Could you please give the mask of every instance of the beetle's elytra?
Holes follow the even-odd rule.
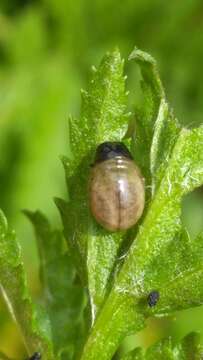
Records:
[[[96,153],[95,162],[91,170],[90,181],[90,205],[91,211],[98,223],[108,230],[113,231],[125,230],[133,226],[141,216],[144,208],[145,197],[144,182],[139,169],[134,162],[132,156],[126,146],[119,142],[105,142],[98,146]]]

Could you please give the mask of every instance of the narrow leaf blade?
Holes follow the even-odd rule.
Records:
[[[135,131],[133,135],[132,151],[137,162],[140,167],[145,178],[147,186],[151,186],[150,159],[150,151],[153,135],[154,129],[154,125],[158,115],[161,100],[165,98],[164,90],[159,77],[156,61],[148,54],[136,48],[135,48],[129,57],[129,60],[135,61],[140,67],[143,80],[142,79],[141,86],[142,86],[144,103],[141,109],[137,109],[135,113]]]
[[[119,359],[121,360],[143,360],[145,359],[144,354],[141,348],[136,348],[136,349],[126,354]]]
[[[26,214],[31,221],[34,227],[36,235],[40,257],[41,269],[44,291],[44,298],[51,325],[53,341],[56,355],[62,357],[64,352],[65,352],[67,356],[69,348],[69,355],[73,353],[75,346],[79,344],[79,334],[82,339],[81,327],[81,316],[84,305],[84,294],[82,289],[79,285],[74,285],[75,277],[75,270],[70,256],[66,250],[64,250],[64,240],[60,231],[56,230],[52,230],[48,221],[44,215],[38,211],[34,212],[29,211],[25,211]]]
[[[0,214],[0,280],[2,292],[9,309],[12,315],[20,329],[26,347],[30,355],[37,351],[41,353],[46,360],[54,359],[53,350],[50,335],[50,331],[47,326],[48,322],[45,323],[44,315],[40,314],[36,309],[33,304],[29,293],[22,260],[20,249],[14,232],[9,230],[6,220],[2,212]]]

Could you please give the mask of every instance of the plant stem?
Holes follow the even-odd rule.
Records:
[[[118,348],[123,338],[133,332],[138,331],[143,323],[143,319],[142,315],[138,314],[136,310],[136,303],[134,298],[127,296],[122,296],[114,291],[110,295],[91,332],[83,351],[82,355],[81,360],[93,360],[97,359],[104,360],[110,360]]]

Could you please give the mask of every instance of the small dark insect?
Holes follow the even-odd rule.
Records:
[[[158,291],[151,291],[148,296],[147,300],[148,304],[150,307],[154,307],[157,303],[159,299],[160,295]]]
[[[28,360],[40,360],[41,358],[41,354],[39,352],[35,352]]]

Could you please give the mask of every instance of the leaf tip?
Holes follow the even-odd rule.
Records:
[[[148,53],[141,50],[136,47],[135,47],[133,51],[130,54],[128,58],[129,61],[134,60],[140,62],[144,62],[150,64],[154,66],[156,65],[156,62],[154,58],[149,54]]]
[[[61,213],[64,213],[65,211],[68,207],[68,202],[67,202],[63,199],[58,197],[54,197],[53,200],[58,209]]]

